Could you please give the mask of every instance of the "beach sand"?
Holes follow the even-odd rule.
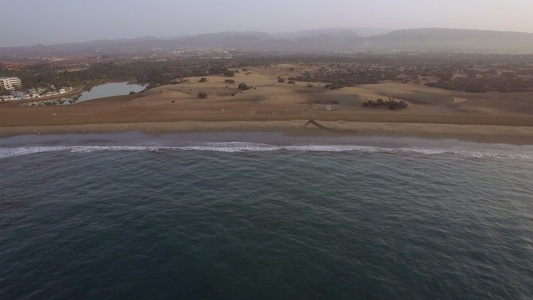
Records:
[[[314,87],[307,87],[307,82],[296,82],[296,84],[278,83],[274,71],[265,72],[260,68],[242,72],[231,78],[220,76],[207,76],[208,82],[200,82],[198,77],[189,78],[190,82],[153,88],[141,94],[104,98],[71,105],[38,107],[20,106],[21,102],[0,103],[0,136],[36,134],[88,133],[138,131],[154,133],[222,131],[280,131],[295,135],[379,135],[466,139],[519,144],[533,144],[533,99],[533,93],[505,93],[469,94],[462,92],[442,90],[413,84],[387,83],[330,90],[324,89],[324,83],[312,83]],[[395,111],[362,107],[361,102],[379,98],[391,97],[405,101],[410,105],[407,109]],[[311,124],[304,127],[310,116],[325,128],[319,128]],[[250,90],[242,91],[236,88],[240,82],[253,86]],[[209,96],[205,99],[198,99],[198,92],[205,92]],[[226,78],[235,80],[234,84],[225,83]],[[332,107],[331,111],[325,110],[328,105]]]

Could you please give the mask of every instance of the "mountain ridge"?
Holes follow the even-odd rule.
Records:
[[[201,34],[175,38],[162,38],[151,36],[147,36],[130,39],[102,40],[97,40],[75,43],[65,43],[49,45],[38,44],[33,46],[13,47],[0,47],[0,56],[10,56],[15,57],[37,55],[65,55],[69,54],[86,55],[97,53],[116,54],[138,52],[149,52],[155,49],[162,51],[205,49],[240,49],[313,53],[314,52],[346,52],[369,51],[461,51],[484,52],[512,52],[533,53],[533,33],[467,29],[431,28],[405,29],[389,31],[382,29],[383,34],[361,36],[355,29],[343,28],[329,28],[273,34],[255,31],[231,31]]]

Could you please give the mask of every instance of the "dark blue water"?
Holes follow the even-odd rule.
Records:
[[[215,298],[220,299],[398,299],[530,299],[533,295],[533,162],[530,146],[518,146],[401,140],[371,140],[323,139],[312,144],[308,138],[280,138],[272,133],[269,143],[235,142],[235,136],[208,135],[190,142],[191,135],[151,137],[131,134],[124,137],[114,135],[54,137],[19,137],[0,141],[0,299],[113,299],[120,298],[181,299]]]

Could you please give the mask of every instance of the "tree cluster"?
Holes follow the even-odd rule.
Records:
[[[1,87],[0,88],[0,96],[5,96],[10,95],[11,91],[4,89]]]
[[[235,76],[234,73],[235,75],[234,71],[228,70],[227,70],[223,72],[223,75],[228,77],[232,77]]]
[[[53,65],[35,65],[29,66],[21,70],[0,70],[0,76],[12,76],[19,77],[22,81],[24,88],[31,88],[38,87],[47,88],[53,86],[60,88],[60,87],[89,85],[93,82],[109,81],[113,80],[122,81],[136,81],[142,83],[147,83],[152,87],[173,82],[177,78],[201,76],[208,74],[223,74],[230,77],[235,71],[228,70],[228,66],[217,61],[208,61],[198,58],[188,58],[186,59],[181,59],[162,61],[140,60],[128,62],[112,62],[94,63],[88,66],[84,66],[80,69],[70,71],[64,68]]]
[[[520,92],[533,91],[533,79],[529,78],[525,76],[522,78],[515,75],[515,77],[505,73],[499,75],[487,77],[472,78],[470,77],[466,78],[460,77],[462,78],[451,79],[447,81],[442,81],[426,83],[427,86],[451,90],[464,91],[470,93],[483,93],[491,91],[504,92]]]

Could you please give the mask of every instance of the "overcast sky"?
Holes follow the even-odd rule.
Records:
[[[312,29],[344,27],[348,28],[362,27],[398,29],[437,27],[533,32],[533,0],[331,0],[327,1],[311,0],[270,0],[266,1],[252,0],[108,0],[25,0],[7,1],[0,0],[0,29],[0,46],[14,46],[86,41],[100,39],[132,38],[149,35],[161,37],[237,30],[244,31],[283,32]]]

